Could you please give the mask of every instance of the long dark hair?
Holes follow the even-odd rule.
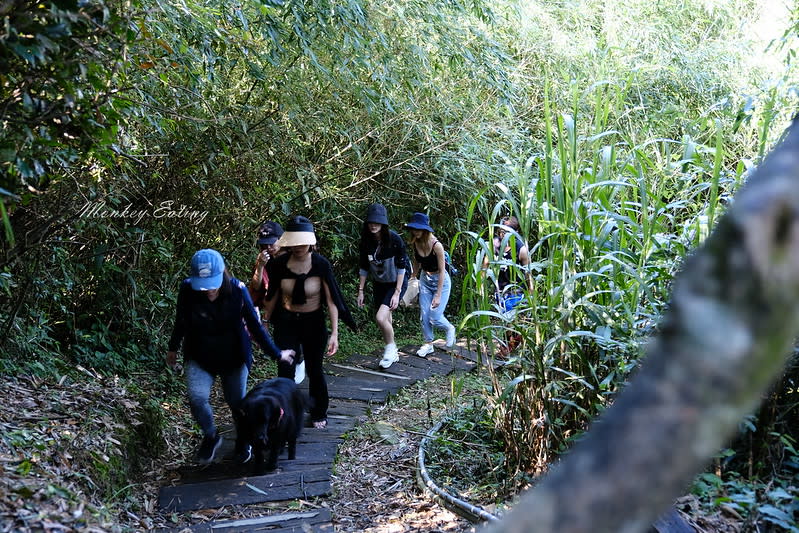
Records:
[[[223,275],[223,279],[219,289],[221,297],[227,298],[232,294],[231,281],[232,276],[227,267],[224,268]]]
[[[389,226],[385,224],[381,224],[380,234],[380,242],[385,246],[390,245],[390,233]],[[368,242],[372,239],[372,234],[368,228],[368,222],[364,222],[362,229],[361,236],[361,240],[364,244]]]

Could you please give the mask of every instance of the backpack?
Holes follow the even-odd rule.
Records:
[[[445,262],[445,267],[450,276],[458,275],[458,269],[452,264],[449,252],[445,250],[444,252]]]

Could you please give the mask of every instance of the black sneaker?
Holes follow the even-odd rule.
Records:
[[[197,454],[197,459],[200,464],[208,464],[212,462],[217,451],[221,446],[222,442],[222,438],[217,432],[212,436],[207,435],[204,437]]]
[[[235,455],[235,459],[236,463],[240,464],[244,464],[251,460],[252,456],[252,446],[248,444],[236,450]]]

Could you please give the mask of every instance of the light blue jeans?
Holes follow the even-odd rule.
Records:
[[[434,337],[434,333],[433,328],[436,327],[447,330],[453,326],[444,316],[451,289],[451,282],[449,274],[445,272],[443,275],[445,276],[439,304],[437,308],[433,309],[431,307],[433,297],[438,289],[438,281],[440,273],[429,274],[423,270],[420,277],[419,289],[420,320],[422,327],[424,342],[429,343],[433,341]]]
[[[185,375],[187,386],[187,393],[192,415],[206,436],[212,436],[217,432],[210,403],[211,390],[216,376],[205,370],[193,360],[187,360],[185,367]],[[242,364],[241,368],[220,376],[224,399],[232,411],[245,396],[248,376],[248,369],[246,364]]]

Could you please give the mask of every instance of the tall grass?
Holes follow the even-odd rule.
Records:
[[[628,83],[599,83],[576,95],[569,112],[556,112],[545,97],[543,150],[512,169],[509,179],[477,192],[466,215],[467,230],[458,235],[468,258],[461,309],[479,309],[467,314],[463,322],[488,357],[494,356],[510,332],[521,334],[522,343],[507,361],[510,374],[492,372],[491,415],[507,444],[507,466],[520,472],[540,472],[608,403],[640,360],[642,340],[652,334],[667,302],[670,282],[683,257],[702,240],[743,178],[747,165],[731,163],[725,159],[725,147],[735,139],[722,123],[709,123],[713,129],[702,136],[712,141],[711,147],[686,134],[680,139],[656,138],[637,143],[613,122],[624,115]],[[509,266],[532,278],[532,290],[520,284],[526,298],[512,313],[502,313],[494,298],[494,285],[499,269],[508,262],[495,255],[492,243],[498,220],[504,215],[516,215],[522,228],[516,236],[528,243],[532,263],[525,269],[515,264]]]

